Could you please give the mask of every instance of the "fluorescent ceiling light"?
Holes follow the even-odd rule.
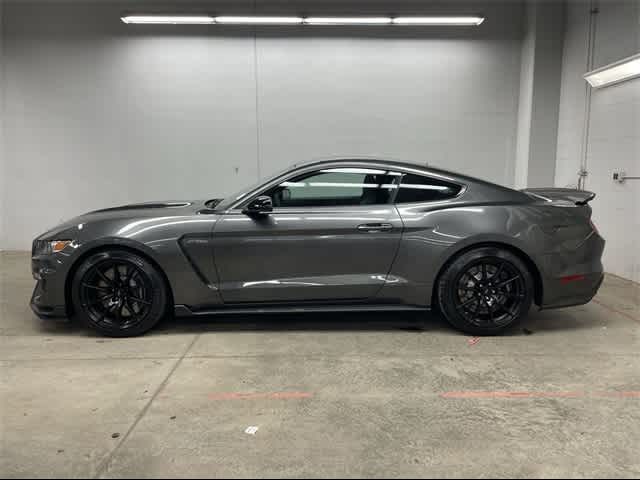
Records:
[[[426,16],[386,17],[382,16],[370,17],[360,17],[356,16],[348,17],[337,16],[327,17],[273,16],[219,16],[215,17],[206,15],[161,15],[150,14],[146,15],[128,15],[120,17],[123,22],[129,24],[218,24],[241,25],[297,25],[301,24],[312,25],[382,25],[451,26],[478,25],[484,21],[484,17],[478,16]]]
[[[378,25],[391,24],[392,20],[390,17],[308,17],[304,19],[304,24],[315,25]]]
[[[215,18],[215,22],[222,24],[243,24],[247,25],[262,24],[266,25],[271,24],[301,24],[303,20],[302,17],[288,16],[219,16]]]
[[[594,88],[599,88],[628,80],[633,78],[640,77],[640,53],[589,72],[584,75],[585,80]]]
[[[209,24],[214,23],[214,18],[210,16],[197,16],[175,15],[132,15],[120,17],[124,23],[131,24]]]
[[[394,25],[431,25],[436,26],[440,25],[445,26],[480,25],[484,21],[484,17],[476,16],[431,16],[419,17],[395,17],[392,21]]]

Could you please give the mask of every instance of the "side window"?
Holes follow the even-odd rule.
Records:
[[[462,188],[458,185],[420,175],[410,174],[405,174],[402,178],[398,194],[396,198],[396,203],[425,202],[443,200],[456,196]]]
[[[384,170],[361,168],[329,168],[308,173],[289,179],[274,187],[264,193],[272,198],[274,207],[342,206],[386,204],[390,202],[393,191],[397,188],[400,177],[399,173]]]

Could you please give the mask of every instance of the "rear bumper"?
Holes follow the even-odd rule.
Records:
[[[561,280],[553,280],[548,287],[558,293],[554,295],[553,301],[542,305],[540,309],[546,309],[566,307],[587,304],[596,295],[601,285],[605,275],[602,272],[585,275],[579,280],[574,280],[569,282]]]
[[[604,239],[594,232],[584,242],[578,249],[548,256],[546,260],[548,274],[544,280],[542,309],[565,307],[586,304],[596,295],[603,281],[604,273],[601,259],[605,243]]]

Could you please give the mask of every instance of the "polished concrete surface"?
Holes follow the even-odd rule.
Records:
[[[532,312],[522,324],[502,337],[472,339],[451,329],[439,319],[403,314],[300,315],[228,317],[166,323],[144,337],[129,339],[102,339],[79,326],[39,321],[27,307],[33,285],[27,253],[0,252],[0,477],[423,477],[640,477],[640,290],[636,284],[608,276],[598,296],[590,305],[554,311]],[[249,426],[259,427],[255,434],[244,433]]]

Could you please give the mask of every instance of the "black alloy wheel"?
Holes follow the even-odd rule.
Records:
[[[107,335],[114,336],[131,336],[141,334],[153,327],[164,315],[166,308],[166,288],[163,278],[152,264],[140,255],[124,250],[112,250],[98,253],[91,256],[84,261],[76,273],[72,291],[75,310],[89,326]]]
[[[524,279],[521,273],[508,261],[493,257],[483,259],[471,264],[465,271],[458,275],[456,296],[456,307],[462,314],[468,322],[480,327],[487,326],[498,326],[509,323],[517,317],[521,304],[525,297],[524,288]]]
[[[475,334],[491,334],[500,332],[524,316],[531,306],[533,295],[533,279],[528,269],[521,259],[508,251],[486,247],[466,252],[451,263],[442,275],[439,285],[439,299],[441,309],[449,322],[464,331]]]

